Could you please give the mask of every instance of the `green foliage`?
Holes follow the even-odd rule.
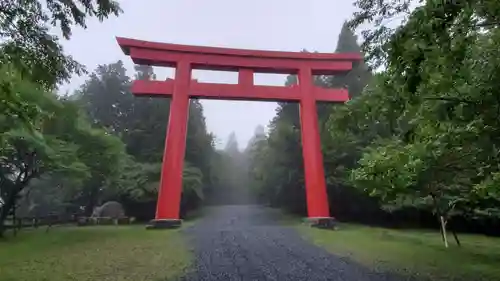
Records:
[[[161,168],[161,163],[140,163],[136,162],[131,158],[129,158],[123,172],[119,186],[123,193],[138,201],[150,201],[156,198],[158,191]]]
[[[58,101],[55,95],[45,92],[36,85],[19,77],[6,75],[5,77],[13,78],[9,81],[12,92],[16,93],[16,98],[27,108],[33,109],[33,113],[29,115],[28,125],[20,116],[9,111],[0,113],[0,127],[2,138],[2,146],[0,152],[0,195],[6,203],[0,210],[0,233],[3,232],[3,221],[15,206],[18,200],[32,179],[48,173],[64,175],[83,180],[89,176],[87,166],[78,159],[79,146],[71,140],[48,130],[47,124],[54,120],[67,118],[61,114],[64,110],[64,105]]]
[[[202,200],[204,199],[203,186],[203,174],[199,168],[193,166],[189,163],[185,163],[183,171],[183,192],[186,196],[193,195],[197,197],[198,199]]]
[[[93,1],[31,1],[3,1],[0,5],[0,37],[2,42],[0,46],[0,167],[0,195],[5,204],[0,210],[0,233],[3,233],[3,222],[14,207],[31,180],[44,174],[58,174],[82,180],[90,176],[87,166],[79,158],[82,149],[75,141],[76,134],[71,137],[69,133],[53,131],[49,123],[64,123],[68,113],[64,105],[51,92],[60,82],[68,81],[72,73],[81,74],[85,69],[71,57],[64,54],[57,37],[49,34],[49,25],[60,26],[64,38],[69,39],[73,25],[85,27],[85,18],[94,16],[102,20],[112,13],[117,15],[121,12],[117,2],[107,0]]]
[[[130,158],[122,174],[121,180],[118,184],[121,193],[129,196],[135,200],[145,202],[151,201],[156,199],[158,194],[159,183],[161,168],[161,163],[137,163]],[[194,196],[200,200],[204,200],[203,185],[203,174],[200,169],[191,165],[190,163],[186,162],[183,171],[183,193],[187,196]],[[157,179],[153,181],[150,179]]]
[[[112,186],[120,176],[126,156],[125,147],[121,140],[103,130],[92,128],[76,103],[64,97],[59,98],[52,94],[47,92],[28,80],[23,80],[14,75],[6,75],[2,78],[11,78],[9,84],[16,94],[17,99],[27,108],[34,109],[27,123],[20,119],[20,115],[14,114],[10,111],[2,112],[0,126],[2,138],[2,147],[0,156],[1,196],[6,203],[1,210],[0,225],[17,204],[18,200],[31,193],[32,189],[38,188],[50,190],[46,185],[54,184],[60,186],[63,182],[66,189],[71,185],[73,195],[69,196],[65,190],[60,190],[51,195],[55,198],[43,197],[40,193],[34,192],[39,201],[47,201],[58,202],[63,205],[73,201],[82,203],[79,198],[86,198],[83,204],[91,207],[95,205],[100,192]],[[35,185],[30,184],[31,180],[43,176],[45,180]],[[24,198],[24,204],[30,204],[31,200]],[[62,194],[67,194],[63,197],[69,201],[61,202]]]
[[[440,217],[444,217],[443,229],[448,218],[456,215],[472,218],[483,216],[498,217],[499,185],[494,184],[499,167],[499,133],[498,112],[499,104],[497,82],[499,78],[498,44],[499,40],[498,22],[500,6],[492,1],[429,1],[421,4],[412,11],[405,11],[408,3],[394,6],[391,1],[358,1],[357,5],[362,9],[351,22],[352,27],[374,19],[378,23],[392,18],[399,13],[405,14],[405,19],[401,27],[391,30],[381,25],[374,31],[364,31],[365,41],[363,46],[373,67],[383,64],[386,68],[363,98],[347,105],[355,119],[350,118],[359,128],[331,125],[334,134],[339,130],[346,130],[359,139],[366,139],[362,156],[352,172],[354,184],[394,208],[409,205],[420,208],[429,208]]]
[[[117,2],[110,0],[84,1],[66,1],[52,0],[43,2],[36,0],[20,1],[8,0],[0,3],[0,16],[2,20],[0,24],[0,35],[2,40],[0,56],[0,64],[12,63],[28,79],[49,88],[53,88],[57,83],[68,80],[72,73],[82,73],[85,69],[70,56],[64,55],[57,37],[50,34],[49,29],[50,25],[59,27],[65,40],[71,37],[71,30],[74,25],[86,28],[86,17],[97,17],[101,22],[111,14],[118,15],[121,11]]]
[[[26,165],[31,166],[24,161],[32,161],[36,158],[48,160],[40,162],[36,161],[37,167],[29,167],[37,172],[53,171],[55,172],[60,168],[66,168],[71,167],[70,163],[74,163],[76,147],[72,144],[52,134],[45,134],[46,130],[46,122],[64,117],[57,114],[64,108],[54,95],[45,92],[32,83],[19,79],[15,79],[9,82],[11,86],[15,91],[17,98],[28,108],[33,109],[29,122],[32,126],[25,126],[25,123],[20,121],[20,116],[8,111],[4,111],[0,117],[1,123],[0,123],[3,140],[2,155],[5,165],[1,165],[6,171],[4,176],[11,173],[16,173],[19,169],[23,170]]]
[[[263,202],[298,213],[305,214],[305,196],[303,162],[300,129],[299,109],[297,104],[291,103],[279,103],[276,116],[269,125],[269,132],[267,136],[261,137],[246,150],[251,163],[249,170],[253,190],[257,193]],[[336,130],[331,134],[331,126],[351,128],[353,118],[365,118],[365,112],[359,112],[356,117],[346,115],[352,113],[345,107],[337,105],[319,104],[317,106],[324,157],[325,169],[329,183],[329,192],[332,200],[343,200],[336,194],[349,192],[345,187],[348,168],[352,167],[357,160],[356,155],[360,155],[359,140],[350,134],[341,130]],[[314,83],[320,87],[335,88],[346,87],[349,91],[351,96],[355,98],[352,103],[357,102],[358,98],[362,99],[361,92],[371,79],[371,74],[363,62],[355,65],[353,71],[346,75],[315,77]],[[360,52],[360,47],[357,43],[357,38],[345,23],[338,38],[336,52]],[[334,202],[334,206],[348,206],[359,200],[359,196],[346,203]],[[284,85],[294,85],[297,81],[295,76],[289,76]]]
[[[1,66],[0,71],[3,74],[0,78],[0,112],[4,113],[1,120],[2,124],[9,122],[15,123],[29,130],[33,129],[32,124],[39,113],[39,109],[36,104],[24,102],[22,97],[24,92],[31,91],[38,91],[37,87],[30,83],[23,83],[18,71],[10,64],[5,64]],[[0,145],[4,144],[2,141]]]
[[[435,212],[445,226],[448,219],[457,216],[470,220],[498,217],[499,187],[497,183],[500,166],[498,146],[500,138],[498,88],[500,57],[498,20],[500,7],[496,1],[421,1],[414,7],[407,1],[400,2],[360,0],[355,3],[360,10],[349,23],[344,25],[337,46],[337,51],[360,52],[351,29],[368,22],[375,23],[375,28],[363,31],[364,42],[362,48],[372,69],[377,69],[378,73],[372,75],[363,63],[357,64],[349,75],[332,77],[317,77],[314,82],[323,87],[347,87],[354,98],[344,105],[330,106],[318,105],[324,160],[330,198],[335,215],[341,218],[350,213],[360,213],[352,205],[363,205],[361,213],[367,215],[383,208],[393,212],[407,207]],[[276,205],[286,207],[304,201],[299,126],[296,105],[280,104],[276,118],[271,122],[269,135],[252,150],[252,173],[257,182],[258,190],[267,198],[285,201]],[[396,19],[403,14],[402,25],[393,28],[387,22]],[[288,77],[287,84],[295,84],[295,77]]]
[[[126,157],[120,157],[116,169],[112,174],[118,177],[112,181],[104,184],[105,188],[102,194],[93,196],[101,200],[107,199],[127,198],[136,203],[155,204],[160,180],[161,164],[164,150],[166,130],[169,114],[170,100],[146,97],[134,97],[130,91],[131,80],[126,74],[126,70],[122,61],[110,64],[98,66],[87,81],[83,84],[73,97],[76,103],[85,110],[94,127],[103,128],[112,135],[122,140],[125,145]],[[183,175],[183,202],[187,202],[187,208],[193,208],[204,198],[204,194],[213,186],[212,181],[213,136],[207,132],[202,105],[196,100],[192,100],[190,104],[186,153],[185,156],[186,164]],[[152,66],[135,65],[136,79],[154,79],[155,75]],[[99,140],[96,144],[102,144]]]
[[[2,76],[0,80],[0,111],[19,119],[27,129],[32,130],[31,120],[36,114],[37,108],[33,104],[25,103],[18,93],[20,85],[13,80],[21,78],[35,83],[37,87],[52,91],[59,83],[67,81],[73,73],[80,74],[85,72],[84,67],[76,62],[72,57],[64,54],[57,37],[49,33],[49,25],[60,27],[64,38],[69,39],[73,25],[86,27],[85,23],[86,17],[96,17],[102,21],[111,14],[118,15],[121,11],[117,2],[110,0],[84,1],[61,1],[57,0],[43,1],[32,0],[24,1],[7,0],[0,3],[0,72]],[[3,142],[0,138],[0,148]]]

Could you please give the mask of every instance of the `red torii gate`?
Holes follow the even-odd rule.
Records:
[[[362,59],[360,54],[352,53],[337,54],[293,52],[263,51],[181,45],[153,42],[117,37],[118,43],[125,54],[130,56],[135,64],[170,67],[176,67],[175,80],[169,79],[165,81],[133,81],[132,90],[133,95],[163,96],[172,98],[161,176],[155,220],[151,224],[151,228],[167,228],[180,226],[181,222],[179,215],[182,189],[182,174],[186,144],[189,98],[221,99],[226,100],[293,101],[300,103],[300,112],[302,147],[304,163],[308,217],[314,226],[332,226],[334,221],[330,216],[321,149],[316,102],[320,101],[335,102],[346,102],[349,98],[347,89],[325,89],[313,85],[312,75],[333,75],[347,72],[352,69],[352,63]],[[191,79],[191,69],[233,71],[239,73],[238,84],[200,83]],[[290,87],[254,85],[254,73],[297,74],[299,83]]]

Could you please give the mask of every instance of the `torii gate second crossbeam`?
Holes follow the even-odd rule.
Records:
[[[182,174],[186,144],[189,103],[189,98],[199,98],[229,100],[297,101],[300,105],[300,116],[308,217],[312,224],[321,227],[329,227],[333,225],[334,219],[330,216],[321,149],[316,102],[320,101],[333,102],[344,102],[348,100],[348,93],[346,89],[325,89],[313,85],[313,75],[334,75],[351,71],[353,62],[361,60],[360,54],[336,54],[263,51],[180,45],[145,41],[118,37],[117,41],[125,54],[130,56],[134,63],[144,65],[175,67],[175,80],[169,79],[165,81],[134,81],[132,91],[134,95],[163,96],[172,98],[164,154],[155,220],[151,223],[150,228],[171,228],[180,226],[180,204],[182,189]],[[238,84],[200,83],[191,79],[192,69],[233,71],[238,73]],[[254,73],[296,74],[300,83],[289,87],[254,85]]]

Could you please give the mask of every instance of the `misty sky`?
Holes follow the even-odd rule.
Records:
[[[287,51],[299,51],[304,48],[311,51],[333,52],[342,23],[354,13],[353,0],[256,0],[250,1],[216,0],[205,1],[201,0],[121,0],[121,4],[124,14],[117,18],[111,18],[100,24],[97,20],[89,20],[87,30],[75,29],[71,41],[63,41],[65,52],[87,67],[91,72],[98,65],[123,60],[132,76],[133,65],[130,59],[122,53],[115,40],[115,36],[171,43],[225,47]],[[208,129],[217,136],[218,147],[223,146],[232,130],[236,133],[241,149],[245,146],[253,134],[255,127],[260,124],[266,126],[275,114],[276,103],[266,102],[222,101],[205,100],[203,102]],[[192,77],[204,82],[235,83],[237,79],[237,73],[229,73],[195,70]],[[283,85],[285,75],[256,74],[255,79],[256,84],[271,85]],[[70,84],[62,86],[61,91],[74,91],[87,77],[74,77]],[[155,68],[158,81],[174,75],[172,69]]]

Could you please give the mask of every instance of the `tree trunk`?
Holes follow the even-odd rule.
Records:
[[[16,215],[16,205],[15,203],[12,209],[12,224],[13,232],[14,236],[17,236],[18,228],[18,223]]]
[[[450,228],[452,232],[454,239],[457,245],[457,246],[461,247],[461,244],[457,234],[455,230],[455,226],[454,228],[455,224],[453,222]]]
[[[35,177],[36,173],[32,172],[29,176],[26,171],[21,171],[15,182],[9,184],[13,184],[8,188],[12,188],[10,192],[8,192],[6,201],[4,205],[0,210],[0,237],[3,237],[6,230],[5,221],[9,214],[14,208],[14,217],[13,226],[15,230],[17,226],[15,219],[15,207],[17,202],[19,193],[26,187],[31,179]],[[21,181],[21,175],[24,175],[24,177]]]
[[[0,212],[0,237],[4,237],[4,234],[7,229],[6,229],[5,225],[5,221],[15,204],[15,200],[16,196],[14,195],[10,195],[10,198],[7,199],[5,203]],[[15,221],[13,221],[13,225],[15,228]]]
[[[442,240],[443,244],[444,243],[444,239],[443,230],[441,226],[441,222],[440,225],[439,229]]]
[[[452,231],[455,241],[460,248],[461,246],[461,244],[459,239],[455,230],[452,229]]]
[[[443,216],[440,216],[440,221],[442,237],[444,242],[445,247],[448,248],[448,244],[446,230],[446,221]]]
[[[86,214],[84,215],[88,217],[92,216],[95,207],[97,206],[97,202],[99,193],[99,188],[101,187],[97,187],[93,186],[90,191],[88,195],[84,213]],[[101,185],[96,185],[99,186]]]
[[[4,236],[4,232],[5,234],[6,229],[4,224],[5,218],[0,218],[0,238],[3,238]],[[1,215],[2,217],[4,216],[2,215]]]
[[[6,205],[4,205],[2,209],[0,211],[0,238],[3,237],[4,237],[4,232],[6,231],[5,222],[8,213],[7,209],[10,209],[10,207]]]

